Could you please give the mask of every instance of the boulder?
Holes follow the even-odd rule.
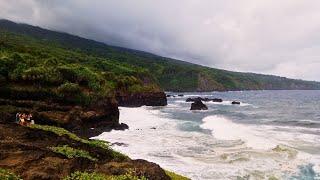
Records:
[[[218,98],[215,98],[211,100],[214,102],[223,102],[223,100]]]
[[[185,95],[181,94],[178,94],[179,97],[183,97]]]
[[[167,105],[167,101],[166,94],[163,92],[146,92],[144,93],[135,93],[131,94],[127,93],[117,93],[116,98],[118,102],[119,106],[130,107],[138,107],[146,105],[147,106],[165,106]]]
[[[194,102],[200,100],[201,101],[208,102],[212,100],[209,98],[195,97],[197,98],[188,98],[187,97],[186,102]]]
[[[238,101],[233,101],[232,104],[235,105],[239,105],[242,104]]]
[[[205,104],[204,105],[200,99],[198,99],[194,101],[191,105],[191,109],[189,110],[208,110],[208,108]]]

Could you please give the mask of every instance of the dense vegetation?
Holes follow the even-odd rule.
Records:
[[[20,177],[9,171],[4,169],[0,168],[0,180],[22,180]]]
[[[320,84],[316,82],[289,79],[281,77],[248,73],[242,73],[226,71],[197,65],[177,60],[166,58],[139,51],[105,45],[105,44],[67,34],[47,30],[36,27],[23,24],[16,24],[12,22],[4,20],[0,20],[1,44],[1,52],[0,56],[2,60],[14,66],[0,67],[9,70],[9,75],[7,70],[1,70],[0,83],[8,79],[16,81],[22,80],[37,81],[42,84],[53,84],[61,86],[60,96],[80,90],[76,84],[94,91],[105,89],[109,90],[102,92],[109,93],[114,89],[128,90],[134,92],[144,91],[157,88],[155,84],[145,87],[144,82],[158,82],[163,89],[175,91],[191,91],[230,90],[271,89],[320,89]],[[14,61],[7,62],[8,59],[14,59]],[[27,61],[25,63],[21,63],[21,60]],[[14,62],[20,62],[20,65]]]
[[[154,91],[160,91],[158,86],[151,77],[150,73],[145,69],[118,62],[101,57],[93,56],[79,50],[62,47],[54,42],[36,38],[29,36],[10,32],[2,29],[0,24],[0,91],[1,96],[11,97],[11,99],[22,99],[30,97],[33,99],[46,99],[54,101],[61,101],[79,104],[87,104],[97,99],[114,97],[116,92],[136,93]]]

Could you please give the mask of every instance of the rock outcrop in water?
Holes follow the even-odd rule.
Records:
[[[194,102],[200,100],[206,102],[212,101],[215,102],[223,102],[223,100],[218,98],[212,98],[214,99],[207,98],[197,97],[195,98],[188,98],[187,97],[186,102]]]
[[[233,101],[232,104],[235,105],[239,105],[242,104],[238,101]]]
[[[208,108],[205,104],[204,105],[200,99],[198,99],[194,101],[191,105],[191,109],[189,110],[208,110]]]
[[[116,97],[117,100],[119,104],[119,106],[132,107],[137,107],[145,105],[148,106],[163,106],[167,105],[167,103],[166,94],[163,92],[149,92],[147,93],[130,94],[128,93],[118,93]]]

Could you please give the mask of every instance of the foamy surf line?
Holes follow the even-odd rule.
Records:
[[[263,133],[267,134],[272,131],[272,127],[263,127],[264,131],[260,132],[258,127],[235,123],[229,119],[223,116],[209,116],[203,119],[201,127],[212,131],[212,135],[207,133],[183,131],[176,127],[182,122],[180,120],[164,118],[161,111],[149,107],[131,108],[124,108],[120,107],[120,121],[129,125],[130,129],[125,131],[113,131],[104,133],[95,138],[105,140],[113,143],[118,142],[126,145],[120,145],[114,144],[113,148],[128,155],[134,159],[145,159],[158,164],[164,168],[181,174],[194,179],[234,179],[239,176],[243,176],[253,173],[257,170],[263,172],[263,177],[269,177],[269,173],[276,177],[281,178],[284,172],[293,172],[297,171],[297,167],[308,162],[297,158],[305,159],[306,157],[300,153],[292,159],[287,159],[287,154],[294,154],[295,150],[286,146],[282,146],[277,149],[277,141],[272,140],[267,147],[264,139],[268,139]],[[237,143],[236,139],[241,139],[250,148],[236,147],[242,145]],[[287,164],[288,160],[291,163]]]
[[[200,125],[201,128],[211,130],[214,137],[221,140],[241,140],[245,142],[247,146],[256,149],[266,149],[264,150],[270,149],[275,147],[278,143],[273,141],[269,140],[262,135],[258,130],[253,127],[248,125],[238,124],[223,116],[220,116],[216,115],[214,116],[210,116],[206,117],[202,120],[204,124]]]

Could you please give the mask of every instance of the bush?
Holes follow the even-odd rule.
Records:
[[[4,76],[0,75],[0,85],[2,85],[6,83],[6,78]]]
[[[93,172],[94,173],[82,172],[76,171],[69,176],[63,179],[66,180],[146,180],[148,179],[142,176],[142,177],[135,176],[130,174],[122,175],[112,176],[108,176],[101,174]]]
[[[67,157],[68,158],[79,158],[79,157],[88,159],[92,161],[96,161],[99,160],[95,158],[90,155],[89,152],[82,150],[73,148],[68,146],[69,145],[63,145],[65,146],[52,147],[48,148],[51,149],[53,152],[61,154]]]
[[[0,167],[0,179],[3,180],[22,180],[21,178],[13,173],[9,172],[8,170],[2,169]]]
[[[38,67],[32,67],[26,70],[22,73],[22,79],[25,80],[37,82],[43,84],[59,84],[62,82],[62,78],[59,73],[57,73],[54,69],[48,68],[46,68],[42,66]]]
[[[78,84],[66,82],[66,83],[63,84],[58,87],[57,91],[59,95],[64,96],[73,95],[77,94],[81,92],[80,86]]]
[[[65,135],[74,140],[88,145],[94,148],[102,148],[106,150],[111,151],[111,154],[113,158],[121,160],[129,159],[127,156],[111,149],[108,145],[107,142],[99,140],[89,140],[83,139],[72,133],[68,131],[63,128],[61,128],[53,126],[41,125],[35,124],[28,127],[35,129],[38,129],[55,133],[56,134],[59,136],[61,136]]]
[[[165,170],[165,173],[173,180],[191,180],[189,178],[176,174],[176,173]]]

